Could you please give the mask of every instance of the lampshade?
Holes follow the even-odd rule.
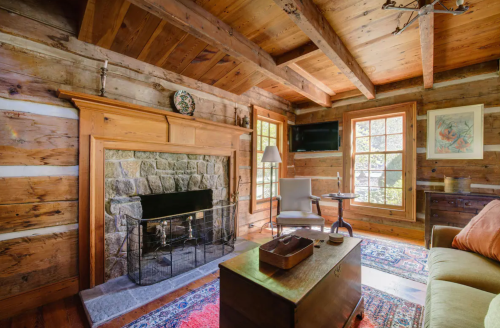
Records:
[[[281,159],[277,146],[266,146],[261,162],[281,163],[282,162]]]

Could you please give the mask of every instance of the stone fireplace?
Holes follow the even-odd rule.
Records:
[[[120,276],[127,274],[127,255],[126,250],[127,226],[126,215],[138,219],[142,219],[145,212],[154,213],[154,209],[149,208],[145,210],[140,196],[176,193],[199,190],[212,190],[212,205],[216,205],[229,199],[229,176],[228,157],[222,156],[166,153],[107,149],[105,155],[104,176],[105,214],[104,231],[105,281]],[[146,204],[154,204],[152,201]]]

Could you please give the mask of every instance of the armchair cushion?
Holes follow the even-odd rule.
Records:
[[[311,180],[306,178],[301,178],[297,179],[293,178],[287,179],[284,178],[280,179],[281,207],[281,211],[295,211],[312,212],[311,191]]]
[[[324,225],[325,220],[320,216],[316,214],[310,212],[296,211],[284,211],[279,214],[276,219],[278,225],[284,225]]]

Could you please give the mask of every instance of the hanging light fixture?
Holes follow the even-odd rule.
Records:
[[[419,16],[427,15],[429,13],[442,13],[456,15],[460,15],[466,12],[469,8],[469,6],[464,6],[464,0],[456,0],[457,8],[455,9],[451,8],[447,8],[440,0],[435,0],[430,4],[419,7],[419,1],[415,0],[411,2],[406,5],[401,5],[397,6],[396,1],[390,0],[386,0],[382,7],[383,10],[394,10],[412,12],[406,24],[401,29],[398,25],[393,33],[393,34],[398,35],[400,34],[413,23],[416,21]],[[433,7],[438,4],[444,9],[437,9]],[[413,18],[414,13],[418,14]]]

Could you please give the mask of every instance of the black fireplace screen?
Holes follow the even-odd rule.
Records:
[[[127,255],[128,275],[137,285],[149,285],[167,279],[196,268],[234,251],[235,230],[234,226],[235,204],[227,202],[221,202],[221,204],[208,209],[149,219],[136,219],[126,215],[128,236],[127,241]]]

